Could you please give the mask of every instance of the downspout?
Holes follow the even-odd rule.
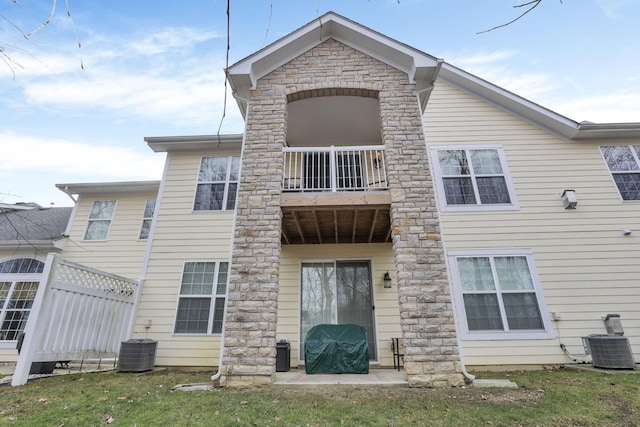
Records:
[[[73,197],[72,193],[69,192],[68,186],[66,186],[63,188],[58,187],[61,191],[68,195],[74,203],[75,205],[77,202],[77,200]]]
[[[435,85],[435,81],[436,81],[438,77],[444,61],[443,59],[437,59],[435,70],[432,77],[431,81],[428,86],[424,88],[417,91],[417,95],[418,101],[420,107],[421,115],[421,119],[424,112],[422,110],[422,103],[420,99],[421,94],[426,92],[430,93],[434,89]],[[427,93],[425,101],[425,108],[426,106],[429,94]],[[423,128],[424,130],[424,125]]]
[[[71,214],[69,217],[65,230],[62,234],[62,239],[66,239],[61,242],[59,250],[62,250],[66,241],[70,236],[71,231],[73,223],[74,223],[78,208],[78,202],[69,191],[68,186],[63,187],[65,188],[59,188],[63,192],[69,196],[74,203]],[[55,243],[54,242],[54,247],[57,247]]]
[[[458,324],[457,310],[455,306],[455,301],[453,297],[451,297],[452,311],[453,313],[456,332],[456,339],[458,347],[459,356],[463,375],[472,382],[475,380],[475,376],[466,370],[466,366],[464,361],[464,357]],[[452,286],[449,278],[450,294],[452,295]],[[445,259],[446,264],[448,269],[450,269],[449,262]],[[444,240],[443,242],[443,249],[444,247]]]
[[[152,221],[147,239],[145,250],[143,257],[141,268],[138,280],[138,285],[137,294],[134,303],[133,311],[134,315],[129,326],[129,336],[133,337],[135,330],[137,314],[141,298],[142,291],[148,270],[153,242],[155,234],[155,230],[159,213],[169,168],[169,160],[168,155],[165,158],[165,163],[162,178],[156,195],[156,199]],[[145,325],[145,336],[148,336],[149,329],[151,325],[150,320]]]
[[[225,300],[223,311],[222,331],[220,337],[220,344],[218,368],[217,372],[211,376],[211,382],[215,381],[220,378],[222,371],[224,348],[225,330],[227,313],[228,293],[228,288],[227,291],[227,296]],[[234,209],[232,225],[232,233],[229,251],[229,281],[231,278],[230,274],[232,266],[232,260],[235,237],[235,233],[237,218],[237,205]],[[240,157],[241,158],[238,178],[240,183],[242,176],[243,163],[242,161],[245,144],[246,132],[246,120],[245,122],[245,129],[243,133],[243,139]],[[239,97],[235,91],[232,94],[234,98],[238,99],[245,103],[248,111],[248,100]],[[239,188],[238,189],[238,195],[239,193]]]
[[[459,331],[457,313],[454,300],[451,279],[449,278],[449,289],[451,298],[452,310],[454,320],[454,324],[456,332],[456,340],[458,348],[458,353],[460,361],[462,373],[467,379],[473,382],[476,377],[467,371],[464,360],[464,355]],[[427,135],[423,120],[424,113],[420,99],[420,95],[424,92],[431,92],[435,86],[435,82],[441,69],[444,60],[438,58],[435,72],[429,85],[418,92],[418,102],[421,115],[421,119],[424,139],[430,171],[433,170],[427,144]],[[443,247],[443,252],[446,253],[444,236],[441,234],[441,240]],[[450,271],[450,266],[447,258],[445,255],[445,263],[448,271]],[[438,214],[439,219],[441,214],[439,204],[435,203]],[[434,195],[436,190],[434,185]]]

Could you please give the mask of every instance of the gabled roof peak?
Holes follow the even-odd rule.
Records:
[[[251,89],[255,88],[257,81],[278,67],[290,61],[328,39],[333,39],[340,42],[406,73],[410,81],[415,84],[420,103],[424,112],[430,91],[436,79],[446,82],[567,140],[581,141],[586,140],[628,140],[640,138],[640,123],[609,124],[579,123],[452,65],[348,19],[334,12],[328,12],[262,49],[230,66],[226,71],[231,86],[241,111],[244,117]]]
[[[249,98],[249,93],[260,78],[328,39],[333,39],[357,50],[406,73],[410,81],[415,83],[418,92],[430,86],[434,79],[441,60],[395,40],[333,12],[328,12],[260,50],[230,66],[226,71],[231,85],[241,110],[244,116],[246,106],[243,101]]]

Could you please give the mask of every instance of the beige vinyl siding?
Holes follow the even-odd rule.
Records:
[[[570,362],[558,345],[564,343],[570,352],[583,355],[581,336],[606,333],[601,317],[609,313],[618,313],[635,354],[636,360],[640,360],[640,313],[637,309],[640,296],[638,281],[640,277],[640,218],[637,214],[640,207],[637,202],[622,202],[600,153],[598,142],[568,142],[442,82],[438,82],[423,118],[429,146],[459,145],[502,144],[521,209],[513,211],[441,212],[441,222],[446,250],[513,249],[531,249],[548,310],[557,314],[561,319],[553,322],[556,339],[542,340],[487,341],[462,341],[465,361],[468,365],[541,364]],[[560,197],[564,189],[575,189],[578,201],[577,210],[564,210]],[[637,232],[629,236],[622,236],[621,228],[629,228]]]
[[[287,339],[291,344],[291,365],[295,367],[298,363],[301,345],[300,328],[300,297],[301,263],[315,260],[326,261],[345,259],[362,260],[370,260],[372,267],[373,295],[375,308],[375,320],[379,359],[380,366],[393,366],[393,360],[390,345],[391,337],[401,337],[398,298],[392,244],[324,244],[322,245],[283,245],[281,255],[277,334],[277,339]],[[389,289],[384,289],[382,279],[386,270],[391,274],[393,286]]]
[[[170,366],[217,366],[219,359],[220,335],[190,334],[173,334],[184,263],[190,261],[206,261],[229,262],[234,211],[193,211],[193,204],[201,158],[205,156],[216,156],[237,155],[237,152],[195,152],[191,153],[170,153],[167,157],[167,173],[161,201],[156,207],[158,215],[150,252],[148,267],[136,318],[134,338],[150,338],[158,341],[156,364]]]
[[[101,194],[83,194],[79,196],[77,209],[68,240],[61,255],[64,259],[114,274],[137,280],[140,276],[140,271],[146,246],[148,240],[140,240],[139,236],[146,200],[157,198],[157,193],[121,193]],[[87,241],[83,239],[92,203],[96,200],[114,200],[118,201],[106,241]]]

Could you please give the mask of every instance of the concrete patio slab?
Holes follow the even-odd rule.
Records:
[[[368,384],[383,385],[394,385],[405,386],[408,384],[404,376],[404,370],[400,371],[389,369],[371,369],[368,374],[306,374],[304,370],[294,369],[288,372],[277,372],[274,385],[327,385],[332,384],[355,385],[364,385]]]

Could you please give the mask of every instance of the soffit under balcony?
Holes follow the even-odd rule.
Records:
[[[283,193],[281,198],[282,220],[282,244],[324,244],[347,243],[385,243],[391,241],[390,213],[390,196],[387,190],[369,192],[311,193]]]

